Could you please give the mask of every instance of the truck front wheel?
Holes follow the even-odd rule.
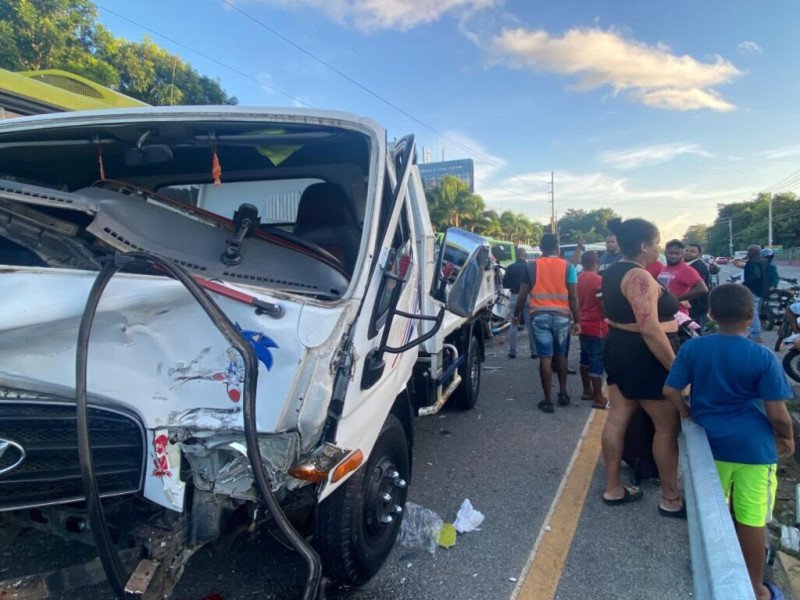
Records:
[[[394,545],[399,532],[407,495],[407,484],[410,474],[409,452],[405,432],[399,420],[389,413],[367,462],[342,485],[318,506],[315,524],[314,545],[319,553],[326,573],[340,582],[358,585],[365,583],[379,570]]]
[[[462,379],[461,383],[453,393],[453,398],[458,409],[463,410],[470,410],[476,405],[480,389],[481,371],[481,367],[479,351],[479,343],[477,337],[473,335],[470,339],[464,362],[459,369],[459,373]]]

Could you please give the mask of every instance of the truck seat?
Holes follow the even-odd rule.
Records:
[[[306,188],[300,198],[294,230],[294,234],[305,240],[316,244],[336,257],[342,264],[348,275],[352,275],[361,238],[361,230],[351,202],[342,188],[335,184],[326,182],[313,184]]]

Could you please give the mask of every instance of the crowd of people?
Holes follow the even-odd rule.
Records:
[[[776,470],[777,458],[795,452],[791,421],[784,402],[793,397],[781,367],[772,351],[761,345],[759,305],[769,288],[777,284],[777,272],[771,266],[770,255],[758,246],[750,246],[741,284],[723,284],[710,291],[710,274],[699,245],[670,240],[661,255],[659,230],[643,219],[613,220],[609,222],[605,252],[583,251],[580,244],[569,261],[560,256],[558,240],[554,234],[544,234],[540,243],[542,257],[527,262],[524,251],[518,251],[518,260],[508,268],[503,284],[511,290],[512,323],[508,339],[508,357],[517,358],[517,329],[522,323],[529,332],[531,358],[538,358],[542,397],[537,407],[547,414],[572,403],[567,390],[568,358],[571,336],[579,336],[582,398],[597,410],[609,410],[601,438],[606,480],[602,501],[612,507],[642,499],[642,488],[622,482],[621,465],[627,428],[641,408],[654,424],[652,451],[662,486],[658,513],[667,518],[686,518],[686,510],[678,482],[678,436],[681,418],[690,418],[706,430],[724,493],[730,504],[736,530],[757,600],[783,597],[773,584],[764,582],[765,524],[770,520],[777,485]],[[687,321],[695,321],[701,334],[710,318],[719,332],[682,339],[678,328]],[[557,391],[553,402],[552,375],[556,373]]]

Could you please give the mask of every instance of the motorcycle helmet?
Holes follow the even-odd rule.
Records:
[[[763,248],[761,251],[761,255],[764,259],[769,260],[773,258],[774,256],[774,251],[770,248]]]

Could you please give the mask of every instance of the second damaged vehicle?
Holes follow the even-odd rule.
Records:
[[[361,584],[377,573],[397,538],[410,482],[414,417],[437,412],[448,400],[467,410],[477,402],[487,326],[495,296],[488,244],[478,236],[451,228],[436,247],[411,137],[387,145],[385,130],[368,119],[326,111],[183,107],[64,114],[9,120],[0,124],[0,352],[0,543],[22,527],[33,527],[96,546],[99,559],[67,570],[0,582],[3,598],[42,597],[75,583],[90,584],[106,576],[117,597],[168,597],[190,556],[203,545],[268,522],[277,524],[310,565],[305,598],[317,594],[321,567],[339,581]]]

